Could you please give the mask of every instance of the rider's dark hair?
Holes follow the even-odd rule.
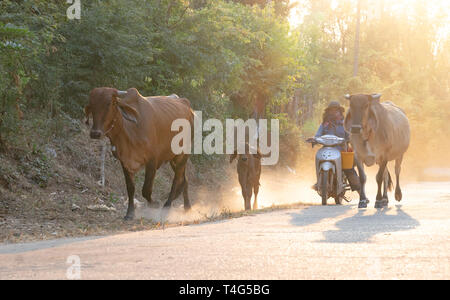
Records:
[[[332,117],[330,113],[333,109],[337,109],[335,108],[329,108],[329,107],[325,109],[322,118],[322,123],[330,122],[332,121]],[[340,112],[343,119],[344,115],[342,109],[339,109]]]

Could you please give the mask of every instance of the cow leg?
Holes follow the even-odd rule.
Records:
[[[177,198],[184,189],[184,185],[186,184],[185,176],[185,169],[188,157],[187,155],[182,155],[184,156],[179,156],[175,158],[174,159],[174,164],[175,162],[174,168],[175,173],[170,193],[169,192],[169,197],[165,204],[164,205],[165,209],[171,206],[173,200]]]
[[[384,205],[383,200],[383,196],[381,192],[383,182],[385,178],[385,173],[387,162],[388,161],[382,161],[379,165],[379,169],[377,175],[376,174],[376,179],[378,187],[377,195],[376,197],[375,208],[382,208]]]
[[[246,200],[245,207],[246,205],[246,210],[251,210],[251,200],[253,193],[253,187],[249,180],[247,180],[247,186],[246,193],[247,191]]]
[[[257,198],[257,197],[259,190],[259,184],[256,184],[254,187],[254,194],[255,196],[253,205],[253,209],[256,210],[258,209]]]
[[[188,192],[188,184],[186,176],[184,171],[183,177],[184,175],[184,187],[183,191],[184,207],[185,211],[189,211],[191,208],[190,199],[189,201]]]
[[[245,186],[241,185],[241,190],[242,196],[244,199],[244,208],[245,210],[249,209],[247,207],[247,193],[245,189]]]
[[[247,194],[245,194],[244,199],[245,210],[248,211],[246,210],[251,210],[251,194],[250,196]]]
[[[191,206],[188,194],[188,184],[185,172],[185,169],[183,174],[184,178],[184,186],[183,191],[184,207],[185,211],[189,211],[191,208]],[[176,165],[175,160],[173,160],[169,162],[174,172],[176,171]],[[187,164],[187,161],[186,162]]]
[[[391,184],[391,178],[387,166],[385,169],[385,173],[383,183],[383,195],[382,199],[383,203],[383,206],[387,206],[389,201],[388,198],[388,191],[389,187]]]
[[[248,182],[242,182],[241,185],[242,195],[244,199],[244,209],[247,210],[251,210],[251,204],[252,188],[251,184],[246,183]]]
[[[396,183],[395,194],[395,198],[397,201],[401,201],[402,199],[402,194],[400,186],[399,177],[401,171],[401,167],[403,156],[403,154],[401,157],[396,160],[395,161],[395,165]]]
[[[156,172],[156,167],[155,163],[151,161],[152,162],[147,163],[146,168],[145,175],[145,179],[143,187],[142,192],[143,197],[146,199],[149,205],[152,204],[152,199],[151,197],[153,184]]]
[[[175,172],[176,168],[176,166],[175,159],[174,159],[169,162],[171,167],[174,172]]]
[[[361,208],[367,208],[367,205],[369,202],[365,192],[365,188],[366,180],[367,178],[365,173],[363,164],[356,158],[355,157],[355,161],[358,171],[358,172],[360,183],[360,189],[359,191],[360,199],[358,207]]]
[[[134,201],[135,185],[134,178],[134,174],[130,173],[126,168],[122,166],[124,175],[125,177],[126,184],[128,196],[128,206],[127,213],[124,219],[127,220],[131,220],[134,218],[135,212]]]

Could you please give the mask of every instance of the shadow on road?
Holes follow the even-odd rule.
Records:
[[[387,214],[394,208],[386,208],[378,210],[374,213],[365,215],[366,210],[358,210],[358,213],[348,218],[338,221],[335,225],[339,230],[331,230],[324,232],[324,239],[319,242],[334,243],[346,243],[369,242],[372,237],[380,233],[386,233],[410,230],[415,228],[420,225],[420,223],[402,210],[400,205],[395,205],[395,215]]]
[[[291,219],[291,223],[296,226],[307,226],[313,224],[318,223],[322,220],[330,218],[334,218],[346,213],[351,210],[354,205],[349,205],[335,206],[332,205],[328,206],[312,206],[308,208],[303,209],[298,213],[290,213]]]

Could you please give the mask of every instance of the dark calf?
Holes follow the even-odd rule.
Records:
[[[237,150],[230,158],[230,163],[232,163],[234,159],[237,159],[237,167],[238,177],[241,188],[245,206],[245,210],[251,210],[251,198],[254,191],[255,198],[253,205],[253,209],[257,209],[257,197],[259,189],[260,184],[261,164],[261,155],[258,150],[256,154],[250,154],[246,146],[246,154],[237,154]]]

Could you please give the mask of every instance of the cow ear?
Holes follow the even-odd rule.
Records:
[[[125,103],[119,100],[117,100],[117,104],[120,112],[125,119],[134,123],[137,124],[137,119],[139,118],[139,114],[136,109]]]
[[[344,126],[345,130],[349,132],[352,125],[351,114],[349,109],[347,113],[348,114],[346,114],[344,122]]]
[[[89,125],[89,117],[91,113],[91,109],[89,105],[87,105],[84,109],[85,114],[86,118],[85,124],[88,125]]]
[[[119,106],[119,109],[121,113],[124,118],[125,119],[134,123],[137,124],[137,114],[136,110],[132,109],[128,109],[131,107],[127,106]]]
[[[378,119],[375,113],[373,108],[370,108],[369,111],[368,121],[367,124],[370,131],[375,132],[377,132],[376,131],[378,127]]]
[[[257,153],[255,154],[253,154],[255,158],[260,159],[261,159],[262,155],[259,149],[257,149]]]
[[[230,156],[230,163],[234,162],[233,161],[237,156],[237,150],[233,151],[235,152]]]

